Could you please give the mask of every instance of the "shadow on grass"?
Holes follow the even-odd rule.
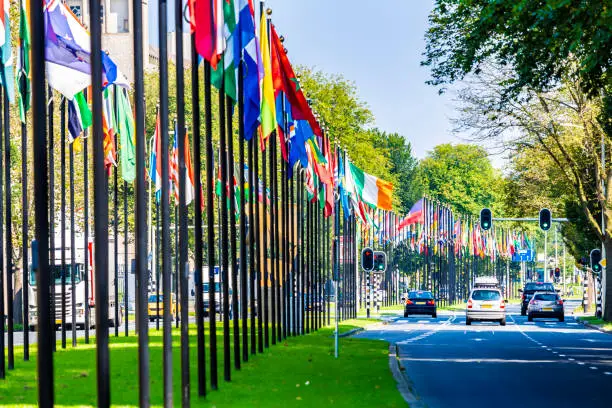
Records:
[[[242,362],[242,370],[234,371],[232,358],[232,382],[223,381],[223,350],[222,327],[218,331],[218,355],[219,391],[210,391],[209,352],[207,347],[206,359],[208,395],[204,398],[197,397],[197,338],[195,328],[190,328],[190,365],[192,406],[241,407],[331,406],[359,406],[394,407],[406,406],[396,389],[395,383],[388,369],[388,346],[386,342],[349,338],[341,340],[340,359],[334,359],[332,328],[324,328],[315,333],[288,339],[266,350],[263,354],[251,355],[248,362]],[[76,349],[58,350],[54,357],[55,387],[55,401],[58,406],[96,406],[96,389],[95,344],[79,344]],[[114,406],[138,406],[138,361],[137,336],[110,338],[111,400]],[[30,362],[22,362],[22,351],[16,350],[16,368],[8,373],[6,380],[0,380],[0,406],[37,406],[36,347],[32,347]],[[162,351],[162,331],[151,330],[150,335],[151,400],[152,406],[161,406],[163,402]],[[180,339],[178,330],[173,330],[173,389],[175,406],[180,406]],[[352,321],[339,327],[344,332],[369,323]],[[233,343],[230,337],[230,356],[233,352]]]

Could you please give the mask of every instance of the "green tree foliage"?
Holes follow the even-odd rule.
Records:
[[[296,69],[302,87],[314,110],[327,128],[332,142],[339,144],[341,148],[346,149],[351,160],[366,172],[396,184],[396,180],[391,171],[392,166],[386,152],[386,147],[378,144],[378,133],[369,130],[373,123],[374,118],[372,113],[365,102],[359,98],[357,86],[339,75],[331,75],[302,66]]]
[[[432,67],[432,79],[430,83],[436,85],[446,85],[464,77],[468,73],[479,73],[484,62],[494,62],[499,65],[513,67],[513,75],[504,84],[504,92],[515,96],[526,88],[545,90],[556,86],[565,74],[579,80],[581,86],[590,95],[598,95],[602,88],[610,86],[610,70],[612,62],[612,13],[609,0],[545,0],[539,1],[527,0],[505,1],[475,0],[436,0],[434,9],[430,16],[430,27],[426,34],[427,44],[423,64]],[[567,64],[571,59],[576,64]]]
[[[391,165],[390,172],[395,176],[397,181],[394,187],[395,198],[398,203],[397,208],[400,214],[404,214],[408,213],[413,204],[422,197],[422,186],[419,182],[417,172],[419,160],[413,155],[411,143],[404,137],[396,133],[387,133],[374,128],[373,130],[378,140],[377,145],[385,149]]]
[[[503,188],[503,181],[500,174],[495,171],[490,162],[486,151],[480,146],[468,144],[442,144],[435,147],[419,165],[419,176],[422,181],[424,193],[429,196],[449,205],[456,212],[476,215],[484,207],[489,207],[495,211],[500,205]]]

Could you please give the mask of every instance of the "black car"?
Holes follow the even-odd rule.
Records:
[[[437,316],[436,304],[432,292],[428,291],[417,290],[408,292],[408,297],[405,304],[404,317],[407,317],[412,314],[425,314],[430,315],[434,318],[438,317]]]
[[[536,292],[555,292],[554,284],[547,282],[530,282],[526,283],[524,289],[519,291],[522,292],[521,311],[521,315],[524,317],[527,313],[528,306],[531,299]]]

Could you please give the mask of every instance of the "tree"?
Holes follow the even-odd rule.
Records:
[[[369,130],[373,122],[373,115],[365,102],[359,98],[356,86],[339,75],[331,75],[302,66],[296,69],[302,87],[314,110],[328,129],[328,134],[332,143],[338,143],[342,149],[346,149],[351,161],[366,172],[396,184],[396,180],[391,173],[391,164],[386,153],[386,147],[377,145],[377,133]]]
[[[406,214],[409,212],[413,204],[422,197],[422,186],[418,179],[417,169],[419,161],[413,154],[411,143],[404,137],[396,133],[387,133],[373,128],[377,140],[376,144],[386,149],[386,154],[390,162],[390,172],[394,175],[397,180],[395,187],[395,197],[398,201],[398,207],[399,213]]]
[[[500,206],[503,183],[501,175],[496,172],[489,161],[487,152],[483,148],[476,145],[466,144],[453,145],[449,144],[443,144],[435,147],[419,165],[419,175],[423,183],[423,189],[424,193],[448,205],[456,212],[476,215],[484,207],[489,207],[494,210]]]
[[[430,27],[425,35],[427,42],[423,65],[432,67],[432,80],[428,83],[444,86],[464,77],[469,73],[478,74],[484,63],[493,62],[497,65],[511,67],[513,74],[504,85],[504,96],[518,96],[526,87],[543,91],[555,87],[564,76],[574,77],[589,96],[598,96],[603,88],[610,90],[612,55],[612,16],[609,0],[583,0],[541,1],[523,0],[509,1],[468,0],[436,0],[434,9],[430,15]]]

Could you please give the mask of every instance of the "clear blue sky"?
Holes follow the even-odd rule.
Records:
[[[437,144],[448,142],[460,142],[451,132],[452,125],[448,119],[455,116],[450,95],[438,95],[436,88],[424,84],[429,77],[428,69],[420,66],[421,56],[425,46],[424,34],[428,25],[427,17],[433,5],[433,0],[269,0],[264,5],[273,9],[272,19],[280,33],[285,36],[290,58],[293,64],[310,66],[331,74],[340,74],[356,84],[361,99],[366,101],[375,116],[375,125],[384,131],[402,133],[412,144],[416,155],[421,158]],[[157,0],[151,0],[149,4],[150,40],[152,44],[157,44]],[[168,0],[169,9],[173,9],[174,0]],[[254,0],[258,11],[260,1]]]

